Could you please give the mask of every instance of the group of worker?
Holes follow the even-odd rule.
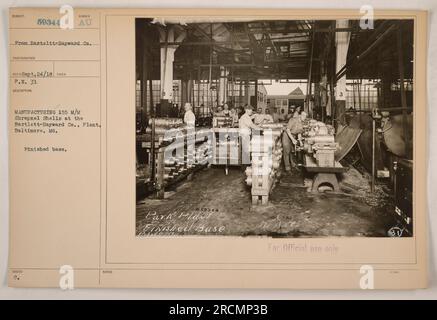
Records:
[[[292,117],[288,121],[285,130],[282,135],[283,153],[284,166],[286,172],[291,172],[292,168],[298,169],[298,164],[293,159],[292,153],[296,153],[297,148],[302,142],[302,133],[304,130],[303,124],[307,116],[306,112],[302,111],[301,112],[300,107],[292,113]],[[264,114],[260,112],[254,115],[252,107],[246,105],[245,112],[241,117],[239,121],[239,129],[246,132],[250,130],[260,130],[259,124],[264,123],[273,123],[274,121],[272,116],[267,112]]]
[[[259,126],[265,123],[271,123],[278,122],[287,118],[279,118],[277,112],[272,113],[278,117],[273,117],[267,107],[265,113],[263,113],[260,107],[255,114],[253,111],[253,107],[248,104],[244,105],[244,113],[240,113],[233,108],[230,109],[228,105],[225,103],[222,108],[218,108],[214,116],[229,116],[238,119],[238,123],[241,135],[248,139],[243,139],[243,150],[248,150],[248,148],[244,148],[244,145],[250,143],[250,138],[248,138],[253,130],[261,130],[263,129]],[[291,108],[290,116],[282,136],[283,156],[285,171],[291,172],[292,168],[298,168],[298,166],[293,159],[292,153],[296,153],[298,145],[302,142],[303,123],[308,115],[298,107],[296,108]],[[194,128],[195,124],[195,116],[190,103],[186,103],[184,107],[185,111],[184,118],[184,123],[189,127]]]

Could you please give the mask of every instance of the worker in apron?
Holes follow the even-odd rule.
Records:
[[[192,110],[192,107],[190,103],[185,103],[184,107],[185,111],[184,118],[183,120],[186,126],[187,134],[186,132],[187,146],[187,165],[190,166],[194,164],[195,162],[195,156],[194,158],[195,150],[195,122],[196,120],[195,115]]]
[[[239,121],[240,141],[242,148],[242,164],[250,164],[250,152],[251,134],[252,130],[261,130],[261,128],[254,124],[252,120],[252,116],[253,112],[251,105],[245,105],[245,113],[240,117]]]
[[[301,112],[299,116],[291,118],[288,123],[286,129],[282,135],[283,153],[283,157],[285,169],[286,172],[291,172],[291,169],[297,167],[293,159],[292,153],[296,153],[296,148],[298,144],[300,139],[300,135],[303,131],[303,123],[306,118],[307,114],[305,112]]]
[[[190,103],[185,103],[184,108],[185,111],[183,120],[186,126],[190,128],[194,128],[195,126],[195,115],[192,110],[192,107]]]

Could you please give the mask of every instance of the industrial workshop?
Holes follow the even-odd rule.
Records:
[[[413,126],[414,20],[253,20],[194,18],[169,17],[165,18],[137,18],[135,22],[136,34],[136,236],[256,236],[279,237],[413,237],[412,189],[413,185]]]

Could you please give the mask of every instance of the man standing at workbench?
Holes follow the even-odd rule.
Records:
[[[297,167],[293,160],[291,153],[296,151],[297,144],[299,143],[301,133],[303,132],[303,123],[306,118],[307,114],[305,112],[301,112],[299,116],[291,118],[288,123],[285,131],[282,135],[283,151],[283,156],[285,169],[287,172],[291,172],[291,169]]]
[[[184,117],[184,122],[187,126],[188,127],[194,128],[195,126],[195,116],[192,110],[192,107],[190,103],[185,103],[184,108],[185,112]]]
[[[239,124],[240,132],[245,131],[249,132],[250,135],[250,129],[260,130],[261,128],[253,123],[252,118],[253,110],[251,106],[250,105],[246,105],[245,108],[245,113],[241,116],[239,120]]]
[[[187,143],[187,165],[190,166],[194,164],[195,162],[195,115],[192,110],[192,107],[190,103],[185,103],[184,108],[185,109],[184,120],[183,120],[186,126],[187,131],[186,135]]]
[[[261,128],[254,124],[252,120],[252,115],[253,111],[251,105],[245,105],[245,113],[240,117],[239,122],[240,135],[241,139],[242,153],[242,164],[250,164],[250,144],[251,140],[250,138],[251,134],[251,130],[261,130]]]

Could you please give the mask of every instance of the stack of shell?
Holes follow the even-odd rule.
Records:
[[[176,133],[180,132],[183,127],[183,123],[182,119],[178,118],[154,118],[155,126],[155,140],[160,142],[171,140],[175,137]],[[149,119],[149,124],[146,130],[146,134],[150,134],[151,136],[152,131],[152,127],[153,119]]]
[[[251,166],[246,168],[245,172],[247,176],[246,181],[247,185],[251,186],[252,199],[261,197],[262,203],[267,203],[270,192],[276,181],[280,176],[280,168],[283,150],[281,136],[283,129],[283,125],[274,124],[270,124],[265,128],[263,127],[264,130],[262,135],[253,135],[251,143]]]
[[[187,148],[186,143],[184,146],[183,153],[176,152],[176,156],[171,156],[165,159],[164,160],[164,180],[170,180],[175,178],[182,174],[188,173],[194,169],[207,163],[209,158],[210,152],[210,145],[206,140],[205,142],[199,143],[194,146],[194,148]]]

